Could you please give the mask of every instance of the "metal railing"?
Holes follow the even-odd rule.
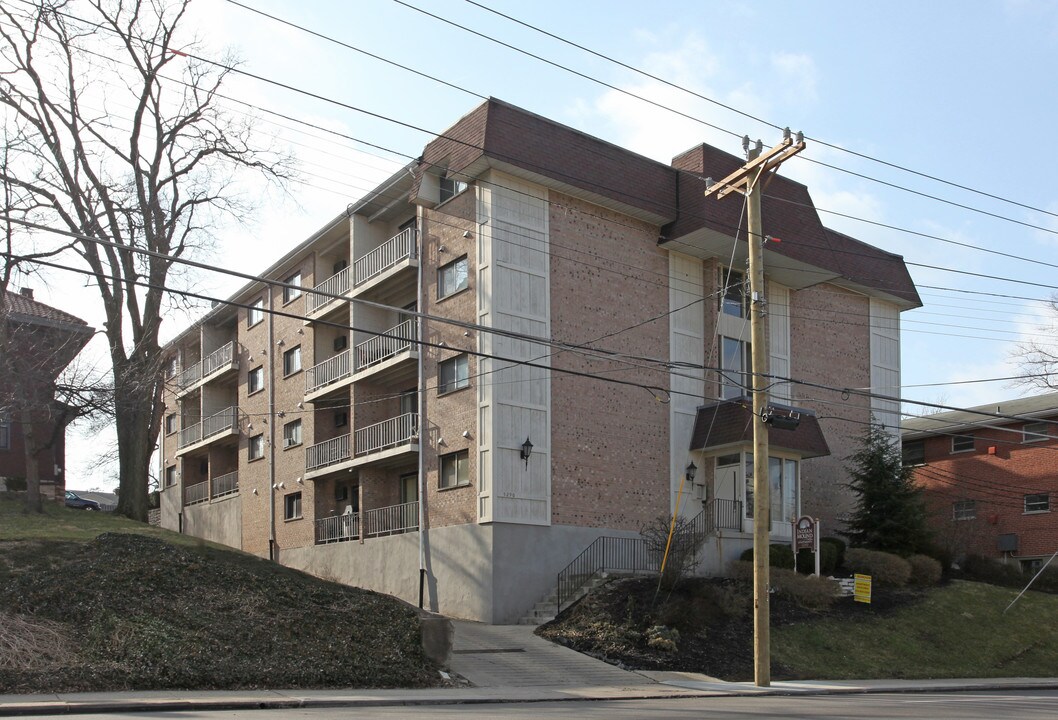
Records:
[[[364,521],[366,537],[402,533],[418,529],[418,501],[398,505],[368,510],[364,512]]]
[[[212,480],[212,498],[218,498],[237,493],[238,491],[238,474],[237,471],[218,476]]]
[[[185,487],[185,497],[184,504],[189,505],[209,501],[209,494],[208,481],[204,481]]]
[[[342,515],[320,518],[315,521],[315,544],[321,544],[345,541],[360,538],[359,513],[348,513]]]
[[[358,372],[377,363],[380,363],[412,346],[417,339],[417,322],[413,319],[409,319],[392,328],[385,330],[383,334],[377,335],[363,342],[356,345],[356,368]]]
[[[230,406],[192,426],[181,430],[179,438],[178,448],[182,448],[226,431],[233,430],[237,428],[238,410],[237,406]]]
[[[359,456],[381,451],[396,446],[409,443],[418,434],[418,413],[407,413],[360,429],[355,431],[355,454]]]
[[[707,509],[712,513],[712,527],[716,529],[727,529],[739,531],[743,531],[742,514],[742,502],[737,500],[713,499]]]
[[[347,350],[310,368],[306,373],[306,394],[336,382],[351,375],[350,358],[350,352]]]
[[[404,259],[416,257],[415,228],[407,228],[354,262],[354,287],[362,284],[375,277]]]
[[[582,588],[594,577],[602,572],[624,572],[628,573],[657,572],[658,566],[656,555],[650,552],[644,540],[640,538],[601,536],[592,543],[565,568],[558,575],[557,597],[558,611]]]
[[[351,458],[350,434],[340,436],[306,447],[306,470],[310,471],[338,463]]]
[[[232,365],[234,356],[235,341],[229,341],[228,343],[214,351],[201,360],[181,372],[177,381],[180,389],[184,389],[220,370]]]
[[[327,304],[333,299],[332,295],[343,295],[349,291],[350,287],[349,280],[350,276],[348,266],[315,286],[312,291],[308,291],[308,313],[312,313]],[[326,295],[318,293],[327,293]]]

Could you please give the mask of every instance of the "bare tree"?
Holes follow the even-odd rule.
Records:
[[[11,159],[1,178],[26,196],[22,213],[73,238],[73,249],[90,270],[102,303],[113,376],[113,397],[119,461],[119,514],[146,521],[148,466],[158,436],[162,362],[159,331],[166,304],[166,282],[173,274],[173,262],[207,246],[222,216],[241,217],[250,211],[235,190],[244,173],[281,183],[290,176],[289,160],[266,145],[258,148],[250,120],[238,121],[218,107],[217,92],[232,67],[231,62],[213,63],[196,57],[196,45],[179,40],[189,0],[39,0],[20,6],[7,2],[0,9],[0,107],[4,109]]]
[[[1033,339],[1020,343],[1011,355],[1018,364],[1022,378],[1016,382],[1020,384],[1041,389],[1058,389],[1058,294],[1054,294],[1049,301],[1046,313],[1048,319],[1037,328],[1040,337],[1053,338],[1057,340],[1043,340]]]

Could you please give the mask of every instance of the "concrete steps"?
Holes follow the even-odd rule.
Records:
[[[536,603],[527,614],[518,620],[518,625],[542,625],[554,619],[556,615],[558,600],[556,586],[547,596]],[[601,573],[594,576],[583,585],[573,596],[563,603],[565,609],[573,604],[595,589],[612,579],[613,575],[609,573]]]

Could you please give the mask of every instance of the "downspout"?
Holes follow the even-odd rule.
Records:
[[[417,383],[418,389],[417,397],[419,449],[418,458],[419,500],[418,504],[419,546],[419,608],[424,609],[424,595],[426,575],[424,535],[426,531],[425,518],[426,489],[424,467],[424,453],[425,405],[424,350],[425,346],[421,344],[425,337],[425,320],[424,316],[425,300],[423,289],[423,251],[422,237],[423,211],[421,206],[416,206],[416,213],[419,219],[414,243],[418,253],[417,278],[417,319],[418,359],[417,363],[418,379]]]
[[[276,535],[275,464],[275,366],[273,354],[275,346],[274,329],[273,298],[274,294],[270,285],[267,290],[268,300],[268,346],[265,353],[265,358],[269,365],[269,375],[267,383],[268,401],[268,411],[267,420],[269,427],[269,437],[268,482],[270,491],[269,496],[269,559],[274,561],[276,557],[275,548]]]

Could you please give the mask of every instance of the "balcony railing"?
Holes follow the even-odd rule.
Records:
[[[368,340],[358,344],[356,348],[356,368],[358,372],[375,364],[380,363],[409,348],[417,339],[417,322],[413,319],[409,319],[392,328],[384,331],[384,335],[377,335]]]
[[[206,480],[195,484],[185,487],[185,499],[184,504],[189,505],[204,502],[209,500],[209,491],[208,486],[209,484]]]
[[[370,280],[401,261],[416,256],[415,228],[407,228],[401,232],[354,262],[354,286],[358,286]]]
[[[305,390],[307,394],[343,379],[351,375],[350,358],[350,352],[347,350],[310,368],[306,373],[306,386]]]
[[[392,506],[368,510],[364,514],[364,521],[366,537],[402,533],[418,529],[418,501]]]
[[[348,266],[312,288],[315,292],[310,291],[308,295],[308,313],[314,312],[331,301],[334,295],[341,296],[348,292],[350,288],[349,280],[350,276]]]
[[[185,369],[178,377],[178,384],[180,389],[184,389],[219,370],[231,365],[233,361],[235,342],[231,341],[208,355],[200,361]]]
[[[212,482],[212,498],[218,498],[237,493],[238,491],[238,472],[232,472],[214,478]]]
[[[311,446],[306,448],[306,470],[309,471],[338,463],[351,458],[350,435],[346,434]]]
[[[238,410],[237,406],[232,406],[204,419],[199,423],[180,431],[178,448],[183,448],[200,441],[229,430],[237,428]]]
[[[409,443],[418,434],[418,413],[407,413],[394,418],[356,430],[355,435],[355,451],[357,456],[365,455]]]
[[[320,544],[346,541],[359,538],[359,515],[354,512],[341,515],[317,519],[315,523],[315,544]]]

